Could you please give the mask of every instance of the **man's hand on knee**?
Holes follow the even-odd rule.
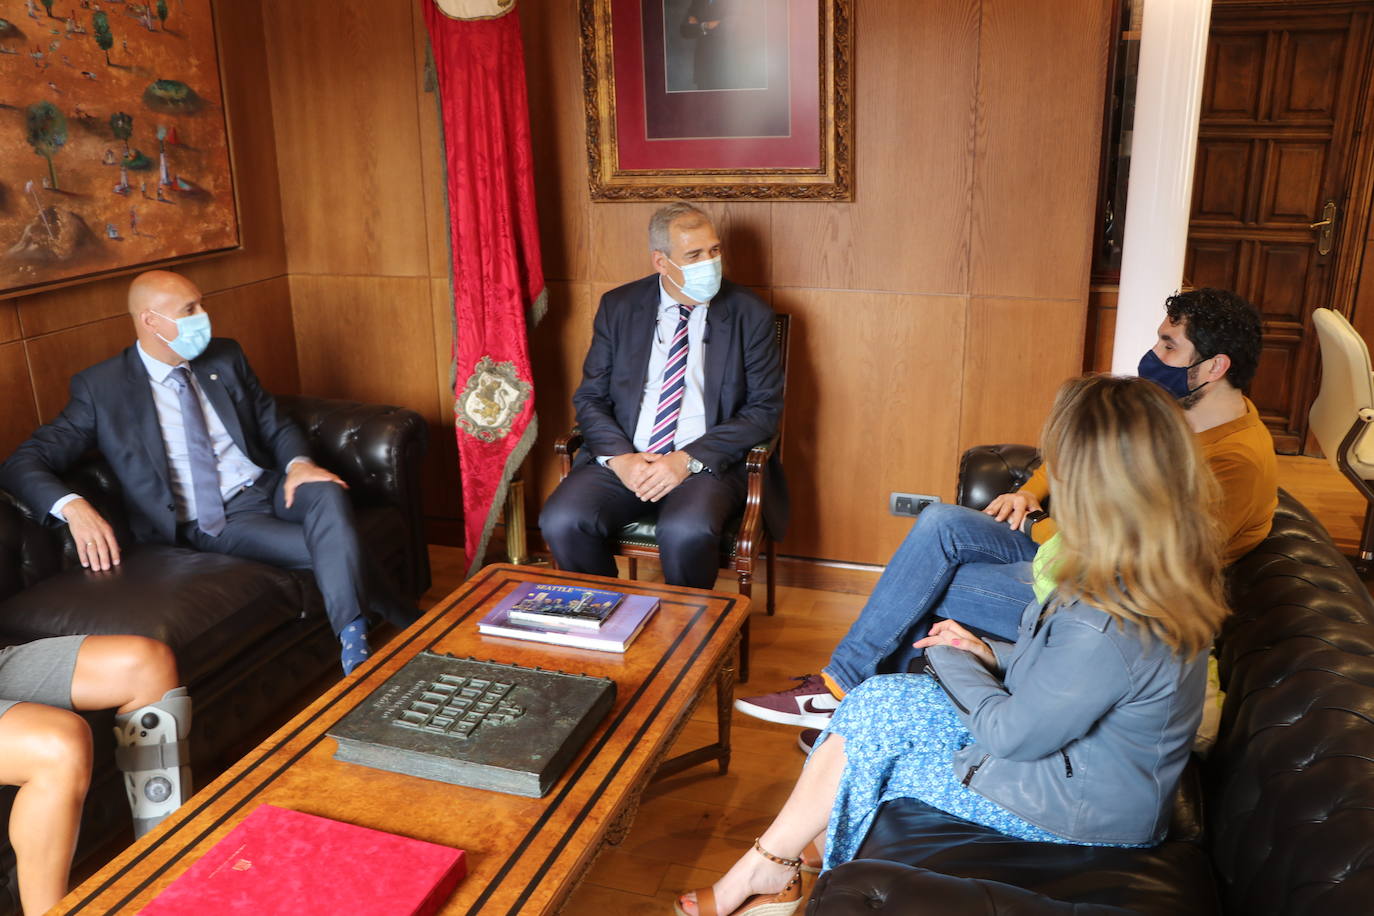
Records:
[[[649,502],[657,502],[679,485],[690,474],[689,467],[690,456],[684,451],[675,451],[666,455],[648,454],[644,456],[649,468],[640,485],[635,492],[640,499]]]
[[[283,485],[283,498],[285,506],[289,508],[293,505],[295,491],[298,486],[308,483],[325,482],[337,484],[345,489],[349,488],[347,483],[335,474],[309,460],[300,460],[291,465],[287,472]]]
[[[649,471],[650,465],[643,453],[627,453],[607,459],[606,466],[614,472],[625,487],[638,495],[642,481]]]
[[[120,548],[112,527],[86,499],[78,498],[67,503],[61,510],[68,523],[69,530],[75,543],[78,556],[83,567],[104,571],[120,563]]]
[[[1019,530],[1028,513],[1041,510],[1041,506],[1037,498],[1030,493],[1018,492],[999,495],[983,511],[998,521],[1004,521],[1014,530]]]

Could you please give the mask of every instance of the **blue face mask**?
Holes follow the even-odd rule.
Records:
[[[169,339],[160,334],[156,335],[178,355],[187,360],[193,360],[204,352],[211,339],[211,322],[207,313],[201,312],[180,318],[174,319],[154,311],[153,314],[173,322],[177,329],[177,338]]]
[[[719,291],[721,285],[723,272],[721,258],[718,256],[709,260],[697,262],[680,267],[667,258],[668,262],[682,271],[684,279],[683,284],[679,285],[665,274],[664,276],[688,298],[699,303],[709,302]]]
[[[1138,369],[1139,377],[1152,381],[1167,391],[1176,399],[1180,400],[1198,391],[1208,383],[1190,388],[1188,382],[1188,371],[1209,358],[1205,357],[1186,367],[1176,367],[1165,364],[1152,349],[1146,352],[1139,362]]]

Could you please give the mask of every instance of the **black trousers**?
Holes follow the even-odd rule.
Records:
[[[669,584],[712,589],[717,578],[721,535],[727,521],[743,507],[747,480],[742,465],[718,477],[706,471],[691,475],[656,504],[642,501],[621,483],[615,473],[597,463],[575,467],[549,498],[540,516],[541,534],[561,569],[613,577],[618,575],[610,540],[626,523],[657,511],[657,535],[665,580]]]
[[[313,570],[334,633],[366,611],[404,627],[419,617],[417,608],[400,600],[390,585],[365,557],[356,531],[351,503],[344,488],[329,482],[306,483],[296,488],[292,507],[284,506],[283,475],[269,471],[226,503],[226,527],[218,536],[207,535],[191,520],[178,526],[179,538],[195,549],[235,556],[285,568]]]

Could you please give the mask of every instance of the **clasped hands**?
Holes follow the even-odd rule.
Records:
[[[609,459],[606,464],[617,476],[624,486],[644,502],[657,502],[670,492],[689,476],[690,456],[684,451],[678,450],[667,454],[649,453],[643,452],[623,454]]]

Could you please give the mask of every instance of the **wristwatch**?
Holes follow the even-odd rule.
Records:
[[[704,464],[697,458],[689,456],[688,468],[689,474],[696,474],[706,469]]]
[[[1043,519],[1049,517],[1049,513],[1042,509],[1038,509],[1027,513],[1024,517],[1022,524],[1019,530],[1023,533],[1029,535],[1033,526]]]

